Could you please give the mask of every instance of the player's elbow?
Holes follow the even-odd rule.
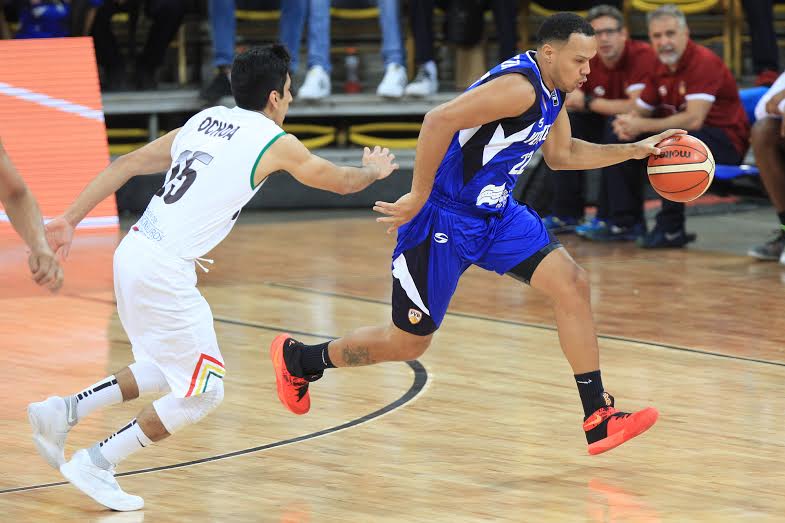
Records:
[[[552,152],[550,153],[544,153],[543,157],[546,164],[551,170],[556,171],[568,169],[569,165],[567,155],[563,153],[559,152]]]

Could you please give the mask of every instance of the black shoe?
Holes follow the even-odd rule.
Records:
[[[696,240],[696,235],[691,233],[687,234],[683,228],[675,231],[666,231],[658,225],[650,232],[638,238],[637,242],[640,247],[649,249],[658,248],[681,248]]]
[[[232,96],[231,87],[228,75],[224,71],[219,71],[210,83],[200,91],[200,97],[210,105],[214,105],[218,103],[220,99],[226,96]]]

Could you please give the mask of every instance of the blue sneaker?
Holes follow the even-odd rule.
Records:
[[[603,219],[601,219],[593,216],[593,218],[584,220],[581,224],[577,225],[575,229],[575,233],[580,236],[584,236],[589,233],[595,233],[600,230],[608,229],[608,222]]]
[[[677,231],[669,232],[665,231],[657,225],[651,232],[640,237],[637,242],[640,247],[649,249],[656,248],[681,248],[685,246],[689,243],[696,240],[696,235],[691,233],[689,234],[682,228]]]
[[[589,240],[605,242],[610,241],[633,241],[646,234],[645,225],[642,223],[637,223],[633,225],[625,227],[609,224],[604,228],[586,232],[583,237]]]
[[[567,217],[561,217],[553,215],[549,215],[543,218],[543,222],[547,230],[553,233],[566,233],[574,231],[578,222],[577,218]]]

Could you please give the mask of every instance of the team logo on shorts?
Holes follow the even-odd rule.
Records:
[[[415,325],[419,323],[421,321],[422,317],[422,312],[416,309],[412,308],[411,308],[408,313],[408,318],[411,324]]]

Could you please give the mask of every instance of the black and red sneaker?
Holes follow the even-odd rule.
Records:
[[[584,422],[583,427],[586,434],[589,454],[594,455],[608,451],[641,434],[650,428],[658,420],[658,412],[655,408],[651,407],[632,413],[621,412],[614,407],[614,398],[606,392],[603,394],[606,405],[592,413]]]
[[[318,380],[323,373],[302,377],[296,375],[302,374],[299,364],[299,359],[294,351],[300,350],[303,345],[286,334],[280,334],[272,342],[270,348],[270,355],[274,368],[276,378],[277,392],[279,399],[285,407],[295,414],[301,415],[307,413],[310,408],[309,383]]]

